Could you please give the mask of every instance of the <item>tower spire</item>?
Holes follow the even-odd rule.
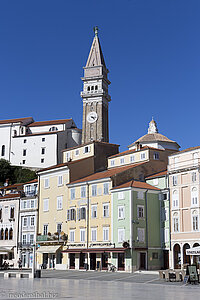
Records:
[[[153,120],[153,116],[152,119],[149,124],[148,133],[149,134],[158,133],[158,130],[157,125],[154,119]]]
[[[99,31],[98,26],[96,26],[93,28],[95,35],[96,36],[98,37],[98,29]]]

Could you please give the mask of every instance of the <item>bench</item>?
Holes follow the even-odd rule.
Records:
[[[30,273],[25,272],[27,273],[23,272],[5,272],[4,274],[4,278],[33,278],[32,273],[28,272]]]

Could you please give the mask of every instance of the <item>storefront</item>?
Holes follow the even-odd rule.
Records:
[[[42,255],[42,259],[39,260],[39,267],[46,269],[46,268],[51,269],[55,269],[57,265],[62,264],[62,260],[61,245],[57,245],[55,246],[40,246],[37,250],[37,255],[40,256]]]

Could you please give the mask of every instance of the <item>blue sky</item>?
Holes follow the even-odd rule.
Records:
[[[157,121],[159,132],[176,141],[184,148],[199,145],[198,135],[199,125],[200,93],[200,17],[200,0],[110,0],[105,1],[87,0],[83,1],[79,0],[70,1],[64,0],[10,0],[0,2],[0,98],[1,104],[0,119],[4,119],[31,116],[36,120],[43,120],[67,118],[72,117],[79,128],[82,124],[82,101],[80,95],[82,87],[81,78],[93,37],[93,26],[99,25],[99,35],[106,64],[109,70],[110,88],[111,98],[109,119],[110,127],[110,142],[121,144],[121,150],[125,150],[128,145],[147,132],[148,124],[152,117]]]

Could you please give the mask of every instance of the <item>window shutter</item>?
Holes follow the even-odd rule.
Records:
[[[67,210],[67,221],[70,221],[70,210]]]

